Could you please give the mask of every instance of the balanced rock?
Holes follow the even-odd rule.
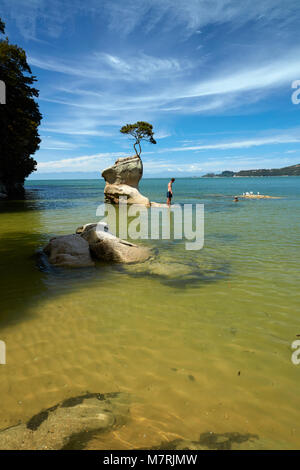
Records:
[[[97,228],[97,224],[87,224],[84,229],[82,226],[77,229],[77,233],[81,231],[81,237],[88,242],[91,252],[97,259],[109,262],[122,263],[136,263],[145,261],[151,257],[151,250],[147,247],[136,245],[121,239],[106,231]]]
[[[139,182],[143,174],[143,167],[141,159],[137,155],[129,157],[119,158],[114,165],[106,169],[101,173],[106,182],[106,185],[104,191],[106,201],[111,203],[118,204],[121,196],[127,198],[127,203],[132,204],[140,204],[150,206],[149,199],[139,193],[138,186]]]
[[[47,255],[50,263],[57,266],[72,267],[82,267],[95,266],[91,256],[88,242],[79,235],[77,234],[69,234],[71,235],[59,236],[51,239],[47,246],[43,249]]]
[[[141,159],[137,155],[133,156],[127,157],[117,159],[114,165],[102,171],[102,175],[107,183],[112,184],[126,184],[133,187],[138,188],[139,181],[142,177],[143,173],[143,167]]]
[[[116,204],[119,204],[120,200],[120,197],[126,198],[125,200],[129,204],[137,204],[141,205],[150,206],[149,199],[141,194],[138,189],[125,184],[106,184],[104,191],[106,201]]]

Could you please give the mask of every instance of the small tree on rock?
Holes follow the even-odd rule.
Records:
[[[153,144],[157,144],[154,138],[153,126],[147,122],[139,121],[134,124],[127,124],[123,126],[120,130],[121,134],[126,134],[132,136],[135,140],[133,145],[137,156],[139,157],[142,151],[141,146],[141,140],[147,141]],[[138,145],[139,150],[140,151],[136,150]]]

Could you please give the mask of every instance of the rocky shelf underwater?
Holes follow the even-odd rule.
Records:
[[[101,439],[102,434],[108,434],[127,424],[130,419],[130,396],[122,392],[113,392],[111,393],[91,393],[69,398],[47,409],[42,410],[27,421],[5,429],[0,430],[0,449],[7,450],[81,450],[89,448],[89,443],[96,439]],[[151,450],[206,450],[210,449],[225,450],[244,448],[250,448],[257,439],[258,435],[242,434],[235,432],[230,432],[219,434],[212,432],[200,433],[199,440],[188,440],[180,438],[167,442],[162,442],[158,445],[144,448]]]

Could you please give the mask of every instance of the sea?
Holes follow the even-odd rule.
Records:
[[[100,180],[30,180],[26,182],[27,198],[23,201],[0,201],[0,262],[1,268],[0,339],[6,347],[6,364],[0,364],[0,430],[27,421],[34,415],[67,398],[90,392],[125,392],[129,398],[130,419],[108,432],[93,435],[87,445],[87,449],[115,449],[164,448],[174,441],[203,442],[209,448],[217,447],[227,439],[229,447],[235,449],[300,449],[300,278],[300,177],[246,177],[242,178],[177,178],[173,186],[173,204],[204,204],[204,246],[198,250],[186,250],[184,239],[163,239],[136,241],[153,248],[154,258],[141,264],[123,265],[99,262],[92,268],[70,269],[47,266],[39,253],[52,236],[74,233],[79,225],[99,221],[96,212],[103,199],[104,182]],[[168,179],[143,179],[139,189],[152,201],[165,202]],[[269,199],[241,199],[236,204],[233,197],[250,191],[274,197]],[[210,434],[211,440],[203,439]]]

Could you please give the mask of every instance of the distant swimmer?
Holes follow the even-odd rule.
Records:
[[[170,208],[171,202],[171,200],[173,196],[172,186],[173,182],[174,184],[175,178],[173,178],[169,181],[168,185],[167,196],[167,204]]]
[[[234,197],[234,202],[239,202],[239,200],[237,196]]]

